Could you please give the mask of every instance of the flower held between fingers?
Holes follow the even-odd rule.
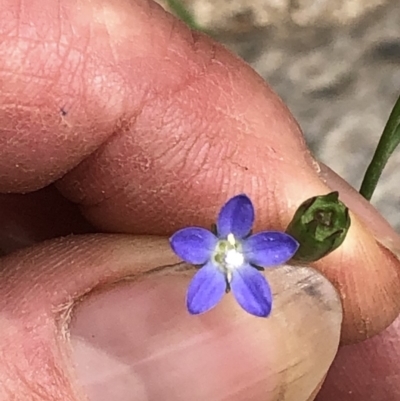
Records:
[[[266,317],[270,314],[272,305],[272,294],[269,284],[259,270],[285,263],[295,254],[298,248],[298,242],[288,234],[277,231],[264,231],[251,236],[251,231],[254,221],[254,208],[250,199],[243,193],[230,199],[221,209],[217,221],[215,234],[210,231],[200,227],[187,227],[176,232],[169,240],[173,251],[184,261],[191,264],[201,266],[190,283],[187,294],[187,309],[192,314],[198,314],[206,312],[215,306],[221,299],[225,293],[231,291],[241,307],[249,313],[261,317]]]

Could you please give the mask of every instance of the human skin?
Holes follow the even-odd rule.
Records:
[[[341,349],[318,400],[365,400],[366,396],[389,401],[398,399],[400,372],[396,362],[400,352],[398,323],[365,343],[358,343],[384,330],[394,322],[400,311],[399,239],[386,222],[346,184],[311,157],[299,128],[283,103],[250,67],[209,38],[193,32],[149,0],[51,2],[6,0],[0,4],[0,183],[3,230],[0,244],[7,255],[1,261],[0,400],[75,400],[137,400],[157,399],[306,400],[320,383],[335,354],[340,334],[342,344],[356,343]],[[240,311],[229,296],[210,314],[191,318],[184,309],[184,290],[193,271],[183,269],[163,238],[182,226],[193,225],[210,226],[222,204],[231,196],[245,191],[255,203],[257,216],[256,229],[284,229],[299,204],[305,199],[337,188],[352,211],[352,226],[343,247],[314,265],[328,280],[309,270],[270,271],[277,308],[269,320],[254,319]],[[311,302],[301,290],[302,274],[321,283],[322,293]],[[42,242],[64,234],[96,232],[123,233],[124,235],[87,235]],[[343,306],[343,326],[339,301],[329,281],[335,286]],[[30,192],[52,185],[40,193],[13,195]],[[68,201],[78,204],[83,216]],[[138,237],[147,233],[161,237]],[[374,368],[365,367],[370,358]]]

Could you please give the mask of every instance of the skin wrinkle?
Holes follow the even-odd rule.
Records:
[[[19,361],[23,364],[27,362],[32,367],[32,379],[25,374],[22,378],[26,380],[27,394],[38,394],[43,398],[36,398],[42,400],[47,399],[47,394],[42,394],[41,389],[51,390],[49,400],[61,399],[66,401],[72,399],[64,393],[56,395],[58,390],[69,388],[69,382],[62,374],[59,381],[54,382],[60,368],[54,364],[53,354],[57,360],[62,360],[50,350],[46,350],[41,342],[43,337],[47,338],[50,329],[51,337],[60,330],[54,330],[54,325],[48,323],[49,315],[54,313],[54,309],[49,310],[50,305],[56,304],[67,295],[71,293],[68,289],[63,288],[64,279],[61,277],[55,281],[56,285],[49,287],[46,283],[54,280],[54,274],[58,277],[61,270],[64,276],[74,274],[68,271],[72,268],[79,269],[70,262],[84,252],[79,245],[83,238],[72,237],[68,239],[55,240],[51,247],[41,244],[34,250],[27,250],[22,252],[18,263],[11,263],[14,258],[19,256],[6,257],[1,260],[2,268],[2,281],[0,285],[0,291],[3,291],[2,301],[2,317],[8,312],[18,318],[9,321],[21,321],[25,322],[21,332],[17,331],[17,336],[8,337],[13,342],[7,349],[15,364],[14,350],[22,355]],[[118,246],[118,240],[113,236],[94,235],[93,237],[86,238],[85,242],[90,249],[92,241],[96,241],[100,245],[109,238]],[[92,264],[104,264],[104,253],[93,250],[87,257]],[[154,267],[153,271],[177,266],[181,267],[181,262],[167,264],[162,264]],[[24,388],[24,383],[20,383],[13,373],[9,381],[16,381],[20,395]],[[85,280],[91,280],[91,286],[98,285],[102,282],[109,282],[109,274],[104,278],[94,283],[88,275]],[[44,266],[41,262],[43,258],[52,260],[52,271],[46,270],[49,266]],[[115,270],[119,277],[125,277],[126,272]],[[80,286],[80,291],[87,289],[87,285],[82,282]],[[51,360],[42,360],[44,355],[52,355]],[[24,299],[11,293],[25,293]],[[35,297],[35,305],[32,310],[31,296]],[[73,280],[66,280],[66,284],[75,285]],[[82,278],[78,273],[75,278],[81,283]],[[48,322],[38,321],[34,316],[44,319]],[[159,240],[159,243],[165,246],[166,240]],[[23,252],[28,252],[31,257],[24,257]],[[23,372],[24,368],[20,364],[17,368]],[[8,295],[4,296],[5,287],[9,291]],[[59,268],[69,264],[70,269]],[[76,296],[83,295],[76,290]],[[20,313],[26,311],[23,319]],[[127,259],[129,269],[134,274]],[[70,246],[64,247],[64,243],[69,243]],[[23,350],[20,345],[29,347]],[[23,340],[15,338],[22,335]],[[42,380],[52,379],[50,383]],[[37,380],[37,375],[41,376],[41,380]],[[7,337],[7,333],[3,332],[2,335]],[[41,294],[38,300],[36,294]],[[24,334],[28,329],[29,335]],[[33,367],[38,364],[37,370]],[[14,302],[8,302],[11,298]],[[38,248],[43,250],[38,252]],[[42,309],[42,313],[37,311]],[[24,399],[29,400],[28,396]],[[129,241],[128,237],[124,238]]]
[[[373,325],[370,319],[363,312],[360,307],[360,302],[355,301],[354,304],[356,307],[353,312],[355,321],[357,315],[361,317],[359,325],[359,329],[361,333],[370,333],[373,329]],[[360,300],[365,299],[369,299],[372,308],[375,303],[374,298],[374,294],[368,294],[362,295],[367,290],[362,286],[358,287],[355,282],[354,277],[349,275],[346,281],[347,286],[351,288],[356,288],[360,290],[359,294],[356,292],[354,296]],[[391,302],[390,298],[381,304],[384,305]],[[387,293],[387,289],[383,287],[382,291],[384,294]],[[374,267],[378,274],[380,268]],[[360,244],[358,246],[362,249],[364,245]],[[367,338],[371,336],[367,334]],[[382,312],[385,312],[384,307]]]
[[[112,28],[108,25],[112,23],[107,21],[109,21],[109,20],[106,12],[104,6],[102,10],[104,17],[103,16],[104,25],[108,38],[109,48],[112,56],[111,60],[111,64],[116,65],[118,65],[118,55],[117,57],[118,52],[113,45],[112,34],[110,33]]]
[[[50,86],[48,85],[44,85],[45,87],[45,91],[54,91],[54,88],[58,79],[57,74],[55,76],[53,73],[53,75],[48,82],[54,82],[54,85]],[[49,64],[47,57],[44,61],[45,61],[44,65],[39,63],[39,67],[41,65],[42,69],[46,69],[46,64]],[[27,60],[33,56],[29,54],[29,52],[28,48],[24,50],[24,54],[28,54]],[[51,175],[55,178],[57,178],[60,174],[64,173],[64,171],[60,171],[62,172],[58,174],[52,174],[50,171],[49,174]],[[38,72],[37,74],[41,79],[40,75],[45,74],[49,74],[47,71],[43,70],[42,73]],[[30,78],[35,75],[35,72],[30,69],[30,73],[29,76]],[[77,73],[79,73],[78,69],[79,67],[79,63],[76,63],[76,65],[74,69],[78,71]],[[61,63],[64,61],[64,65],[65,64],[65,60],[68,56],[68,52],[65,56],[64,60],[62,60]],[[68,76],[70,76],[70,80],[73,80],[74,77],[69,74]],[[71,87],[71,81],[69,81],[68,87]],[[20,138],[21,134],[19,131],[18,133],[17,133]],[[87,60],[85,59],[87,58],[83,57],[83,61]],[[55,70],[59,69],[57,68],[59,67],[55,66]],[[24,41],[19,43],[28,43]],[[9,46],[10,48],[14,48],[14,46]],[[60,81],[62,84],[62,80],[60,77]],[[36,81],[35,85],[37,86],[38,84]],[[21,20],[18,22],[20,22],[19,27],[21,24]],[[71,117],[71,113],[69,113],[70,118]],[[85,68],[84,66],[80,68]],[[49,127],[52,125],[50,123]],[[36,45],[36,43],[33,44]],[[65,101],[62,102],[65,103]],[[71,108],[71,106],[68,107]]]
[[[3,353],[0,373],[2,383],[9,383],[7,391],[19,396],[18,400],[31,400],[40,401],[60,399],[67,401],[72,400],[69,381],[64,375],[62,370],[55,362],[53,354],[45,342],[41,341],[40,334],[42,322],[31,321],[31,317],[27,316],[22,320],[27,323],[19,328],[11,323],[18,320],[10,320],[9,329],[11,327],[15,328],[15,334],[10,336],[9,345],[3,349],[8,351]],[[34,370],[27,372],[26,367],[29,366]],[[2,333],[5,338],[7,342],[7,333]],[[42,379],[38,381],[36,375],[39,375]],[[3,316],[6,308],[2,308],[3,312]]]
[[[194,161],[192,160],[196,158],[190,156],[190,153],[186,158],[186,160],[189,160]],[[232,164],[239,166],[241,166],[240,163],[236,163],[235,161],[232,161]],[[222,157],[223,160],[229,159],[232,157],[230,156],[226,157]],[[195,170],[194,172],[194,177],[197,174]],[[201,168],[202,168],[202,166],[198,166]],[[175,153],[177,153],[176,151]]]
[[[173,42],[177,39],[180,40],[181,36],[180,32],[181,28],[180,20],[176,18],[172,18],[171,20],[169,33],[166,36],[168,37],[167,42]],[[188,31],[189,35],[187,35],[188,39],[190,36],[191,40],[187,40],[188,45],[192,44],[192,49],[195,53],[196,51],[195,44],[195,40],[194,31],[190,30]],[[167,48],[165,49],[166,51],[165,58],[168,58],[168,51],[172,51]],[[174,51],[175,55],[178,53]]]
[[[247,377],[246,379],[246,383],[247,383],[246,387],[238,383],[237,384],[236,386],[232,385],[229,392],[227,390],[223,397],[221,397],[221,401],[225,400],[226,401],[230,401],[235,397],[238,399],[244,399],[242,395],[246,394],[247,397],[249,397],[249,389],[257,387],[257,383],[262,383],[262,378],[252,377]],[[276,399],[271,396],[271,392],[268,392],[268,399]],[[275,394],[276,390],[276,389],[272,390]]]
[[[14,13],[10,10],[4,10],[2,15],[0,15],[0,17],[4,23],[3,25],[2,23],[2,28],[1,33],[6,37],[10,35],[14,32],[16,33],[15,35],[17,38],[19,29],[18,24],[19,23],[15,24],[15,21],[14,14],[19,14],[19,9],[20,1],[22,0],[15,0],[14,4],[16,4],[16,11],[14,11]],[[0,43],[1,43],[3,39],[1,34],[0,37]],[[17,22],[21,19],[17,17]]]
[[[22,12],[23,2],[25,0],[17,0],[15,10],[17,14],[16,25],[16,38],[20,38],[21,36],[21,32],[20,25],[22,21],[21,16]],[[13,20],[12,18],[11,21]]]
[[[173,91],[169,95],[170,98],[173,99],[182,91],[186,91],[192,84],[202,77],[206,76],[203,70],[195,76],[188,76],[187,80],[185,81]],[[101,194],[100,200],[98,197],[95,202],[88,202],[87,200],[83,203],[86,205],[96,207],[100,206],[102,202],[112,198],[114,196],[118,195],[119,192],[126,193],[126,185],[119,185],[122,187],[121,191],[117,190],[112,193],[105,194]],[[105,149],[108,143],[109,143],[115,139],[115,135],[111,135],[102,148]],[[146,99],[145,104],[151,104],[152,99]],[[96,158],[101,157],[101,153],[96,153]],[[142,103],[142,111],[144,106]],[[141,114],[136,111],[136,114]],[[79,203],[82,203],[81,199]],[[174,153],[177,154],[176,150]]]
[[[190,52],[195,55],[196,62],[199,68],[200,69],[193,74],[188,76],[187,82],[183,82],[181,88],[184,89],[188,86],[190,81],[192,80],[192,82],[205,76],[210,65],[215,61],[217,49],[216,43],[210,40],[207,36],[200,32],[189,29],[185,26],[183,26],[180,20],[168,14],[168,21],[170,26],[169,33],[165,36],[168,38],[165,43],[178,43],[184,41],[185,47],[189,47]],[[165,49],[166,53],[164,58],[170,59],[169,54],[173,54],[173,58],[177,58],[184,60],[188,58],[185,54],[181,54],[182,48],[174,46],[170,47],[168,45]],[[172,95],[178,95],[180,91],[179,87],[176,92],[172,92]],[[204,52],[204,44],[206,44],[206,52]]]
[[[177,225],[185,224],[189,221],[194,223],[207,224],[212,213],[213,218],[215,205],[221,203],[222,193],[217,193],[219,188],[215,188],[215,182],[206,182],[203,177],[212,177],[213,173],[222,177],[221,179],[224,189],[230,190],[240,184],[235,183],[241,181],[246,182],[248,186],[241,188],[246,191],[249,187],[258,203],[263,193],[269,193],[269,189],[262,188],[254,190],[254,182],[248,183],[250,177],[235,171],[238,175],[234,182],[230,183],[225,179],[229,178],[226,175],[224,181],[224,173],[232,173],[229,167],[224,172],[219,169],[216,171],[211,171],[207,174],[203,174],[202,180],[198,179],[199,190],[198,195],[194,195],[188,196],[189,191],[185,194],[180,194],[175,198],[171,192],[179,190],[179,184],[173,185],[169,184],[168,189],[170,193],[166,193],[162,200],[163,204],[163,212]],[[168,222],[166,218],[160,222],[160,210],[157,210],[156,197],[154,189],[149,187],[148,183],[144,181],[145,177],[142,176],[138,183],[138,191],[143,189],[142,194],[135,199],[123,199],[125,198],[115,199],[114,205],[110,203],[105,207],[97,209],[98,215],[94,212],[91,216],[93,221],[99,222],[98,226],[103,226],[107,229],[114,229],[118,230],[122,229],[135,230],[152,227],[154,223],[160,223],[161,230],[173,230],[172,224]],[[279,130],[282,134],[282,138],[288,139],[285,143],[285,150],[278,142],[275,150],[278,154],[286,152],[294,154],[294,151],[304,153],[304,151],[297,148],[296,144],[302,142],[292,132],[296,132],[294,123],[288,116],[283,115],[282,119],[287,120],[286,125],[280,126],[280,120],[279,115],[284,113],[284,109],[276,105],[274,96],[271,95],[268,89],[264,88],[266,101],[264,101],[260,95],[259,109],[262,106],[266,107],[266,114],[273,115],[271,114],[278,113],[268,126],[268,130],[273,133]],[[301,185],[296,185],[291,182],[287,183],[288,188],[284,187],[288,198],[303,197],[310,195],[313,190],[322,190],[322,186],[315,177],[305,173],[298,177],[301,179]],[[249,69],[245,68],[242,69],[240,64],[227,54],[220,52],[219,57],[227,64],[232,63],[232,70],[237,71],[237,79],[242,80],[248,76],[246,83],[251,87],[260,81],[260,78],[254,78]],[[270,171],[271,176],[275,174],[279,177],[295,172],[293,168],[301,165],[308,174],[307,165],[302,165],[303,161],[301,157],[299,160],[294,162],[294,166],[289,165],[292,161],[288,160],[288,167],[286,171],[283,165],[283,172]],[[104,177],[104,175],[100,177],[103,181],[96,181],[90,190],[98,189],[102,190],[101,186],[110,179],[118,180],[118,176],[116,172],[119,168],[118,164],[116,169],[110,176]],[[164,191],[166,186],[165,181],[169,181],[169,176],[165,177],[160,174],[154,178],[154,187],[158,186]],[[279,222],[277,218],[268,216],[266,211],[261,210],[260,216],[259,220],[265,224],[268,220],[273,219],[275,225]],[[385,281],[390,274],[390,261],[388,261],[389,267],[381,272],[380,277],[382,286],[386,285]],[[186,207],[179,211],[179,206],[189,203],[198,205],[197,210],[188,212],[188,208]],[[245,85],[240,86],[240,82],[233,82],[236,86],[231,93],[245,92]],[[152,128],[153,121],[149,115],[143,117],[142,124]],[[250,114],[248,117],[249,120],[264,121],[259,114]],[[226,72],[225,68],[218,70],[214,69],[213,74],[214,79],[218,78],[218,73]],[[258,131],[260,123],[256,122],[253,129],[261,136],[263,131]],[[78,181],[83,179],[79,174],[68,177],[72,180],[75,177]],[[290,211],[282,201],[280,210],[286,209],[288,215]],[[221,90],[226,90],[225,81],[221,79]],[[68,118],[72,117],[71,123],[74,124],[74,113],[70,113]],[[210,187],[211,193],[202,198],[203,193],[208,191]],[[386,259],[382,255],[376,258],[382,262]],[[368,244],[369,240],[365,234],[363,241]],[[165,87],[160,87],[160,79],[154,82],[162,89]],[[267,166],[268,162],[263,165],[258,157],[258,162],[260,165]],[[128,221],[130,215],[136,218],[132,221]],[[351,258],[347,249],[346,260]],[[330,268],[329,272],[332,277],[334,268]],[[243,99],[237,99],[239,103],[238,108],[240,108],[240,102],[243,102]],[[173,179],[180,178],[176,175],[170,175]],[[171,81],[176,85],[176,80],[173,76]],[[361,235],[367,231],[358,229]],[[108,115],[110,119],[114,117],[112,112]],[[161,37],[160,42],[163,46],[165,44]],[[180,183],[184,181],[185,176],[181,177]],[[82,132],[76,132],[84,136],[87,134]],[[144,219],[145,211],[149,219]],[[169,66],[164,73],[170,72]],[[292,134],[294,141],[289,141]],[[256,146],[258,142],[253,141],[253,145]],[[388,287],[390,292],[394,292],[392,288]],[[170,210],[175,206],[178,210]],[[244,105],[249,110],[248,103]],[[228,127],[226,129],[234,129],[235,127]],[[118,205],[123,210],[117,210]],[[153,178],[150,173],[146,176]],[[354,274],[350,272],[344,273],[341,274]],[[268,108],[269,103],[274,105]],[[34,143],[31,145],[37,147],[37,144]],[[110,219],[113,224],[110,228]],[[212,126],[214,126],[215,122],[212,120]],[[84,184],[82,191],[86,190]],[[123,209],[124,202],[127,207]],[[139,215],[137,221],[135,214]],[[267,153],[264,158],[269,158]],[[165,23],[165,19],[159,24]],[[188,59],[192,55],[188,53]],[[199,134],[194,131],[193,135]],[[257,159],[255,156],[255,163],[257,163]],[[181,54],[185,54],[184,49]],[[173,66],[179,68],[183,66]],[[233,100],[231,104],[236,104]],[[52,157],[57,157],[60,155],[55,155]],[[355,274],[357,269],[353,269]],[[165,208],[164,205],[170,205]],[[359,282],[357,279],[353,282]],[[95,127],[94,123],[91,128]],[[57,108],[57,116],[59,117]],[[107,129],[111,128],[107,125]],[[121,163],[121,159],[117,162]],[[348,270],[352,270],[350,266]],[[133,82],[129,81],[130,85]],[[86,183],[81,182],[81,185]],[[193,210],[196,208],[193,205]],[[204,204],[206,206],[203,210]],[[116,216],[113,214],[120,214]],[[96,50],[99,50],[97,46]],[[335,262],[333,265],[336,266]]]
[[[190,150],[195,146],[199,139],[193,139],[192,143],[188,145],[187,137],[183,137],[173,146],[171,146],[170,153],[177,155],[177,153],[182,160],[183,165],[179,168],[184,170],[186,164],[190,159],[190,165],[193,165],[193,160],[197,157],[190,154]],[[83,202],[82,199],[79,200],[80,204],[91,207],[98,207],[104,202],[116,196],[121,193],[129,194],[128,185],[128,181],[124,184],[120,184],[120,189],[116,190],[111,193],[103,194],[101,198],[92,203],[87,200]],[[129,130],[123,130],[117,133],[116,133],[109,138],[96,153],[92,156],[90,160],[86,160],[85,163],[93,163],[93,158],[101,158],[103,153],[107,153],[107,147],[112,141],[117,140],[122,134],[122,136]],[[168,157],[168,149],[159,156],[161,156],[157,161],[166,167],[166,163],[162,159],[163,156],[171,161],[171,157]],[[185,152],[186,157],[182,158],[181,154],[182,154],[181,150],[177,146],[181,144],[184,149],[185,147]],[[176,164],[175,164],[169,168],[172,169],[176,169]],[[202,165],[199,165],[198,170],[204,169]],[[145,104],[151,104],[151,100],[147,100]],[[134,123],[133,125],[127,129],[133,130]],[[192,176],[196,176],[196,171],[194,171]],[[132,139],[134,142],[134,138],[132,134]],[[169,106],[166,108],[170,108],[173,106]],[[130,135],[126,138],[129,139]],[[185,90],[181,88],[180,90]],[[196,156],[197,152],[195,152]]]
[[[194,169],[192,169],[191,175],[188,176],[188,182],[196,179],[196,177],[204,167],[203,165],[204,161],[199,158],[199,153],[200,152],[196,151],[199,146],[204,148],[205,145],[201,145],[198,140],[194,140],[189,146],[185,146],[185,153],[186,157],[182,158],[180,170],[184,170],[188,169],[188,165],[194,164],[197,167]],[[175,165],[171,165],[170,168],[172,170],[174,169]],[[179,154],[176,151],[175,154]],[[169,155],[164,155],[167,156]]]
[[[59,0],[57,0],[57,13],[56,11],[58,24],[59,27],[58,34],[56,37],[56,43],[57,43],[61,44],[62,32],[61,27],[63,24],[64,19],[62,10],[63,2]]]
[[[129,179],[127,179],[124,186],[122,185],[117,189],[110,191],[110,187],[108,184],[107,192],[103,191],[97,198],[97,200],[93,201],[87,200],[85,196],[80,197],[79,202],[80,207],[99,207],[105,202],[123,193],[130,193],[126,191],[129,183]],[[78,168],[82,168],[86,164],[96,163],[96,159],[101,159],[104,153],[106,153],[108,149],[107,148],[112,141],[116,140],[119,136],[124,135],[125,129],[123,128],[118,128],[110,137],[107,141],[103,144],[91,155],[87,158],[81,162]],[[75,194],[78,194],[80,191],[80,183],[76,182]],[[118,160],[114,156],[114,161]],[[62,184],[63,179],[59,180]],[[103,168],[107,169],[107,165]],[[57,182],[55,186],[58,186]],[[137,159],[135,162],[137,163]],[[88,178],[90,179],[90,175]]]
[[[92,244],[96,244],[98,248],[102,248],[110,240],[114,242],[117,250],[119,245],[118,240],[125,240],[124,249],[132,241],[132,237],[125,235],[110,235],[94,234],[90,236],[72,236],[65,238],[60,238],[53,240],[48,244],[45,242],[28,250],[20,251],[19,255],[29,252],[29,259],[21,259],[18,264],[11,264],[8,262],[12,257],[8,256],[1,260],[2,265],[2,282],[0,286],[0,291],[6,288],[16,293],[21,293],[21,281],[32,284],[23,290],[28,298],[31,290],[33,290],[36,284],[41,283],[41,289],[39,293],[46,297],[46,304],[50,304],[48,303],[55,293],[58,298],[71,293],[60,285],[56,288],[48,288],[46,281],[53,280],[56,275],[61,271],[60,267],[67,264],[88,249],[90,249],[90,254],[84,256],[92,264],[105,264],[104,257],[98,250],[91,249]],[[156,272],[158,269],[176,267],[186,270],[186,266],[179,261],[175,261],[171,263],[161,263],[145,271]],[[43,269],[32,270],[32,266],[40,266],[41,261],[51,254],[51,271]],[[75,298],[83,296],[87,291],[86,286],[82,286]],[[155,246],[162,246],[167,249],[165,239],[159,237],[158,242]],[[125,277],[124,272],[118,272],[118,277],[111,281],[116,281],[121,277]],[[91,287],[95,287],[104,281],[93,283],[91,279]],[[60,277],[57,281],[61,284],[63,277]],[[168,259],[178,259],[173,255]],[[66,270],[62,275],[70,275]],[[13,297],[13,294],[9,293],[7,298]],[[84,250],[79,244],[84,243]],[[123,251],[128,253],[128,248]],[[72,264],[70,268],[76,268]],[[49,277],[45,281],[44,277]],[[78,276],[75,280],[80,280]],[[114,255],[110,254],[109,258]],[[106,281],[109,281],[109,276]],[[168,253],[172,254],[170,250]],[[63,288],[62,292],[59,291]]]
[[[170,146],[166,145],[166,144],[161,142],[160,145],[163,145],[163,149],[155,155],[156,158],[160,160],[167,159],[169,155],[173,154],[172,150],[176,151],[173,153],[177,153],[177,149],[176,148],[179,142],[179,137],[175,142],[175,139],[174,132],[169,139],[168,141],[170,144]]]
[[[187,178],[189,182],[194,179],[204,167],[202,162],[199,163],[199,157],[201,152],[197,151],[199,145],[202,149],[212,147],[207,141],[202,144],[199,144],[199,138],[193,137],[193,139],[188,135],[179,135],[177,138],[175,143],[169,147],[163,149],[162,153],[156,156],[155,156],[157,163],[167,168],[171,171],[176,170],[191,170],[192,177]],[[181,164],[178,169],[177,162],[173,162],[174,154]],[[172,103],[168,107],[169,110],[173,109],[174,100],[173,96]],[[206,159],[206,155],[204,155],[202,159]],[[178,103],[177,111],[180,108]],[[186,90],[190,89],[189,85]],[[174,121],[173,117],[170,121]],[[207,132],[206,127],[204,132]],[[200,77],[203,78],[204,74]],[[196,165],[195,169],[192,168]],[[155,155],[155,152],[151,153]]]
[[[22,388],[26,389],[26,394],[30,396],[27,397],[37,400],[50,400],[54,399],[54,394],[48,389],[46,385],[35,382],[36,381],[32,382],[27,378],[26,374],[19,369],[15,369],[14,376],[18,384],[18,392],[20,392]],[[57,373],[53,376],[57,377],[58,369],[55,369],[54,365],[52,374]]]
[[[58,82],[55,82],[54,89],[56,89],[56,84],[68,88],[73,87],[73,82],[79,81],[79,77],[86,68],[85,63],[85,58],[81,56],[84,54],[80,52],[72,45],[67,46],[67,50],[62,58],[62,65],[68,65],[75,64],[68,68],[69,74],[64,74],[64,75],[60,73]],[[71,57],[75,62],[76,63],[71,63]],[[69,106],[70,111],[72,106]]]

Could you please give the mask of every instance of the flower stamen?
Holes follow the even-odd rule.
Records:
[[[245,261],[243,253],[241,251],[241,243],[235,237],[232,233],[227,235],[227,240],[223,239],[218,241],[215,251],[214,255],[214,259],[216,263],[226,276],[227,282],[230,283],[232,279],[232,270],[236,269],[241,267]]]

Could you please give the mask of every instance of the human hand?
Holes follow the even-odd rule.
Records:
[[[168,235],[186,225],[210,226],[220,206],[231,196],[245,191],[255,202],[258,228],[284,229],[299,204],[309,197],[339,188],[342,199],[355,211],[347,240],[338,250],[314,265],[338,288],[345,309],[341,335],[344,342],[357,342],[384,329],[398,316],[400,293],[397,257],[376,242],[375,238],[399,254],[399,239],[369,206],[308,153],[298,126],[282,103],[249,67],[211,40],[192,32],[153,3],[142,0],[52,2],[6,0],[1,5],[0,79],[1,93],[0,191],[24,194],[51,184],[66,198],[78,204],[97,232]],[[0,400],[85,400],[142,400],[306,400],[316,388],[333,360],[339,340],[341,315],[339,299],[328,281],[309,269],[289,268],[268,271],[276,297],[271,319],[257,319],[240,311],[230,297],[204,316],[189,316],[184,307],[184,292],[190,278],[170,251],[165,238],[107,234],[58,239],[13,253],[1,260]],[[29,196],[3,195],[3,248],[21,247],[69,232],[88,232],[92,230],[52,188]],[[375,389],[389,401],[400,391],[395,379],[391,388],[383,379],[389,362],[395,360],[400,349],[388,351],[386,339],[399,336],[394,325],[388,332],[366,343],[341,349],[340,360],[319,397],[321,401],[335,400],[344,380],[361,383],[356,400],[364,400],[364,372],[351,371],[344,376],[340,368],[350,362],[365,367],[365,352],[378,353]],[[312,296],[303,291],[304,283],[317,283],[318,294]],[[395,366],[389,370],[399,377]]]

